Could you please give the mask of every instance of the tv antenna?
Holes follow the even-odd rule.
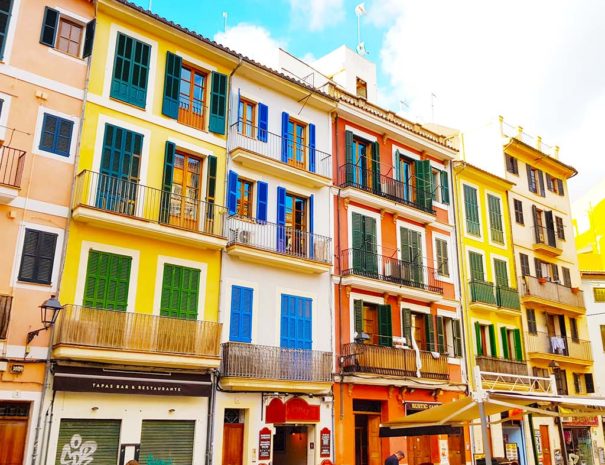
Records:
[[[364,3],[359,3],[355,8],[355,13],[357,17],[357,43],[356,50],[359,55],[364,56],[368,53],[366,49],[363,41],[361,41],[361,17],[367,14]]]
[[[224,26],[224,30],[225,34],[227,32],[227,28],[228,12],[224,11],[223,10],[222,14]]]

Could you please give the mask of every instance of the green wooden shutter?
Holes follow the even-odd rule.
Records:
[[[475,322],[474,324],[475,328],[476,344],[477,351],[477,355],[480,356],[484,355],[483,350],[481,338],[481,326],[479,322]]]
[[[198,302],[200,279],[200,270],[196,269],[168,264],[164,265],[160,311],[161,316],[196,320],[198,312]]]
[[[478,236],[481,234],[480,229],[480,224],[477,194],[477,190],[471,186],[465,185],[463,190],[465,206],[466,224],[466,229],[469,234]]]
[[[445,340],[445,336],[444,319],[440,316],[436,316],[437,342],[437,351],[442,354],[446,353]]]
[[[195,421],[191,420],[143,420],[141,434],[139,461],[141,465],[155,465],[159,464],[182,465],[191,465],[193,462],[193,453],[195,426]]]
[[[391,305],[378,305],[378,317],[379,339],[379,345],[383,346],[392,347],[392,322]]]
[[[426,332],[427,346],[426,350],[435,351],[435,332],[433,315],[425,315],[426,321]]]
[[[160,222],[165,223],[169,222],[170,210],[170,201],[173,182],[174,162],[176,151],[176,144],[167,140],[165,147],[165,153],[163,173],[163,177],[160,212]]]
[[[363,215],[353,212],[352,215],[352,249],[350,253],[349,260],[352,260],[353,269],[358,272],[364,270],[365,266],[364,235],[363,227],[364,227]],[[349,263],[347,267],[351,268],[351,263]]]
[[[216,193],[217,169],[217,157],[210,155],[207,158],[208,165],[207,174],[207,201],[214,204]]]
[[[63,450],[66,446],[74,453],[78,452],[80,443],[84,450],[84,443],[93,442],[97,445],[89,459],[91,463],[113,465],[117,464],[120,441],[121,420],[73,419],[61,419],[57,443],[57,447],[55,465],[61,465],[67,462],[61,460]]]
[[[162,107],[162,113],[170,118],[177,119],[179,110],[179,92],[181,75],[182,61],[181,57],[170,52],[167,52],[165,70],[164,91]]]
[[[492,323],[487,327],[489,328],[490,342],[490,355],[493,357],[497,357],[497,345],[495,327]]]
[[[494,268],[496,281],[496,285],[507,288],[509,287],[509,283],[507,267],[507,262],[499,259],[494,259]]]
[[[523,361],[523,353],[520,330],[516,327],[513,331],[514,344],[515,348],[515,357],[517,361]]]
[[[469,262],[470,266],[471,278],[474,281],[483,282],[485,281],[485,277],[483,263],[483,256],[480,254],[475,252],[469,251]]]
[[[411,347],[411,310],[406,308],[402,309],[402,317],[403,335],[406,340],[406,344]]]
[[[83,305],[89,307],[120,310],[126,310],[128,303],[128,294],[130,278],[131,257],[90,250],[88,260],[87,270],[84,294]]]
[[[444,171],[440,171],[441,196],[441,202],[444,204],[450,204],[449,190],[448,175],[447,171],[443,170]]]
[[[453,320],[452,325],[453,340],[454,350],[454,354],[457,358],[462,356],[462,334],[460,320]]]
[[[503,358],[508,359],[510,358],[508,343],[508,330],[505,326],[500,328],[501,332],[501,335],[503,351]]]
[[[371,156],[372,158],[371,162],[372,178],[372,191],[375,193],[381,193],[380,178],[381,180],[380,171],[380,165],[379,142],[373,142],[371,146],[371,150],[372,152]]]
[[[354,300],[354,331],[360,335],[363,331],[363,300]]]
[[[416,193],[417,203],[419,207],[426,211],[432,211],[432,176],[430,160],[418,160],[415,162],[416,180],[416,187],[417,191]]]
[[[226,110],[227,96],[227,75],[212,71],[212,76],[209,123],[209,131],[219,134],[225,134]]]
[[[346,185],[354,184],[354,173],[353,148],[353,133],[350,131],[345,131],[345,158],[346,162],[345,173],[345,181]]]
[[[488,194],[488,203],[490,226],[490,232],[492,241],[503,244],[504,242],[504,237],[502,217],[501,207],[499,198]]]
[[[114,98],[145,109],[146,102],[149,68],[149,63],[151,52],[151,46],[126,35],[118,32],[116,44],[113,75],[110,90],[110,97]]]
[[[363,219],[364,243],[363,247],[365,251],[364,264],[365,271],[374,274],[378,272],[377,242],[377,233],[376,231],[377,227],[375,219],[367,216],[362,216]]]

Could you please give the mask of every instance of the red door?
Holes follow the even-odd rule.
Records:
[[[552,465],[552,461],[550,448],[549,429],[548,425],[540,425],[540,438],[542,451],[543,461],[543,465]]]
[[[244,428],[244,423],[224,423],[223,438],[223,454],[222,465],[243,465],[243,450]]]
[[[23,461],[25,441],[27,433],[27,418],[10,418],[5,417],[0,420],[0,465],[22,465]]]

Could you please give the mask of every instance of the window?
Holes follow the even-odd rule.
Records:
[[[475,331],[477,355],[480,356],[489,356],[496,357],[497,355],[495,332],[495,328],[493,324],[485,325],[475,321]]]
[[[377,242],[377,232],[376,219],[372,217],[353,212],[351,217],[352,223],[352,261],[353,269],[357,272],[367,273],[371,276],[375,275],[378,271]],[[352,267],[350,262],[347,267]]]
[[[229,341],[251,343],[253,297],[253,288],[232,285]]]
[[[514,207],[515,221],[519,224],[524,225],[523,205],[521,200],[515,199],[514,200]]]
[[[178,121],[183,124],[189,126],[199,129],[204,129],[204,120],[206,100],[207,74],[190,66],[182,64],[180,76]]]
[[[51,114],[45,113],[43,119],[41,134],[40,138],[39,149],[47,152],[66,157],[70,157],[70,152],[72,137],[74,122]]]
[[[494,258],[493,262],[494,264],[494,270],[496,285],[500,287],[508,288],[509,284],[508,274],[507,263],[506,261]]]
[[[130,280],[130,275],[132,258],[129,256],[125,256],[93,250],[89,251],[83,302],[83,305],[88,307],[126,311],[128,304],[128,299]]]
[[[92,52],[92,42],[94,37],[95,23],[95,19],[86,25],[55,10],[46,6],[40,38],[40,43],[66,54],[77,58],[90,56]],[[84,41],[84,47],[81,46]]]
[[[485,282],[485,275],[483,261],[483,255],[475,252],[469,251],[469,260],[471,279],[472,281],[481,282]]]
[[[200,270],[198,269],[169,264],[165,264],[163,274],[162,289],[160,309],[160,315],[166,317],[196,320],[198,313],[198,302],[200,279]]]
[[[369,337],[368,344],[392,347],[392,323],[391,306],[370,303],[359,300],[354,300],[354,309],[355,333],[359,334],[366,333]]]
[[[561,267],[563,278],[563,282],[564,286],[568,287],[572,287],[570,272],[569,268],[563,267]]]
[[[597,302],[605,302],[605,287],[594,287],[593,290],[594,301]]]
[[[281,318],[280,345],[282,348],[312,350],[312,299],[304,297],[282,294],[281,299]]]
[[[554,372],[556,386],[558,395],[567,395],[568,393],[566,370],[560,369]]]
[[[595,391],[594,385],[593,374],[591,373],[588,373],[584,374],[584,380],[586,389],[586,393],[594,393]]]
[[[18,281],[41,284],[51,284],[52,273],[53,269],[58,234],[41,231],[27,228],[25,232],[20,266],[18,276]]]
[[[528,255],[521,253],[519,254],[520,260],[521,272],[522,276],[529,276],[531,275]]]
[[[241,134],[251,138],[255,137],[256,115],[255,117],[256,109],[256,105],[252,102],[245,99],[240,99],[239,104],[238,114],[239,118],[238,125],[238,132]]]
[[[248,180],[243,179],[238,177],[237,184],[237,201],[236,214],[240,216],[247,217],[251,218],[253,214],[253,182]]]
[[[197,157],[181,152],[175,152],[171,191],[170,204],[170,224],[190,229],[196,229],[198,224],[200,204],[200,193],[202,165],[202,161]]]
[[[287,163],[296,167],[304,169],[306,168],[306,163],[305,159],[306,151],[306,124],[290,118],[288,122],[288,140]]]
[[[450,275],[449,267],[448,246],[448,242],[442,239],[436,238],[435,240],[436,256],[437,268],[437,272],[439,276],[449,277]]]
[[[367,83],[363,80],[357,76],[356,81],[356,94],[357,96],[362,98],[367,99]]]
[[[441,179],[440,170],[434,168],[431,170],[432,182],[432,187],[433,201],[437,202],[441,202],[441,192],[440,183]]]
[[[502,215],[501,208],[500,198],[487,194],[489,214],[490,234],[492,241],[500,244],[504,244],[504,236]]]
[[[521,361],[523,360],[523,356],[520,332],[520,330],[516,328],[512,329],[504,327],[500,327],[502,347],[503,350],[502,355],[505,359]]]
[[[423,260],[424,258],[422,242],[422,233],[408,228],[400,227],[400,238],[401,260],[403,263],[403,279],[409,280],[413,283],[422,284],[424,280]]]
[[[56,49],[72,56],[78,57],[79,55],[83,32],[83,26],[75,23],[64,18],[60,18],[58,35],[56,43]]]
[[[580,394],[584,392],[583,389],[582,383],[581,381],[582,375],[577,373],[573,373],[573,377],[574,389],[576,394]]]
[[[518,163],[517,159],[507,154],[505,157],[506,157],[506,167],[508,172],[514,174],[518,175],[519,172],[518,167]]]
[[[528,309],[530,308],[526,309],[527,322],[528,326],[528,332],[531,334],[537,334],[537,325],[535,311],[534,309]]]
[[[145,109],[147,93],[147,84],[151,51],[151,46],[119,32],[117,37],[113,72],[110,93],[110,97]]]
[[[564,228],[563,219],[562,218],[557,216],[556,218],[555,216],[556,230],[557,238],[563,240],[565,240],[565,232]]]
[[[5,49],[6,45],[7,35],[9,27],[11,15],[12,0],[0,0],[0,59],[3,59]]]
[[[564,196],[563,182],[562,180],[551,176],[550,174],[546,173],[546,179],[547,189],[552,192],[560,196]]]
[[[577,321],[577,319],[575,318],[571,318],[570,316],[569,320],[570,324],[570,328],[571,338],[574,342],[578,342],[579,340]]]
[[[526,165],[527,169],[528,181],[528,187],[531,192],[536,193],[538,192],[538,183],[537,170],[534,168],[528,165]]]
[[[460,320],[444,317],[437,316],[437,339],[439,352],[446,354],[450,357],[462,357],[462,341]]]
[[[466,229],[469,234],[477,236],[481,236],[478,203],[477,200],[477,190],[470,186],[464,184],[464,196],[466,220]]]
[[[603,351],[605,352],[605,325],[600,325],[600,330],[602,342]]]

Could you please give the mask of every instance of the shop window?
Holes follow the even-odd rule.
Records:
[[[605,302],[605,287],[594,287],[593,290],[594,301],[597,302]]]
[[[72,463],[66,460],[67,457],[83,457],[86,453],[88,462],[113,464],[117,463],[120,441],[121,420],[73,419],[61,419],[59,430],[55,463]]]

